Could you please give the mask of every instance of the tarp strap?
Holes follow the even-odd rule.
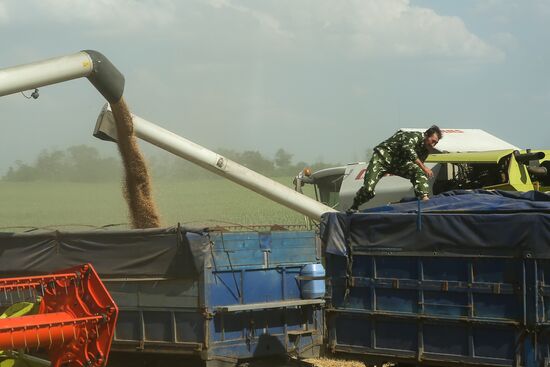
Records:
[[[353,248],[351,245],[351,240],[350,236],[351,232],[351,215],[346,215],[344,219],[345,219],[345,226],[344,237],[346,249],[346,276],[344,297],[343,300],[347,304],[351,286],[353,288],[353,279],[352,275],[353,265]]]
[[[417,212],[417,230],[419,233],[422,229],[422,217],[421,206],[421,202],[420,198],[417,198],[418,209]]]
[[[243,299],[239,285],[236,278],[236,272],[233,267],[230,255],[230,251],[226,249],[225,244],[224,237],[224,233],[222,232],[221,231],[220,236],[223,250],[225,253],[227,257],[229,266],[231,271],[235,286],[238,296],[239,302],[243,303]]]

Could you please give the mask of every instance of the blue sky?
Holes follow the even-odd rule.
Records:
[[[236,0],[187,1],[73,0],[0,0],[0,69],[92,48],[105,54],[126,76],[125,98],[134,113],[211,149],[222,148],[259,150],[271,156],[280,147],[295,154],[295,159],[349,162],[364,159],[366,151],[401,127],[426,127],[434,123],[447,128],[482,128],[520,147],[550,148],[550,0],[513,1],[479,0],[446,1],[370,0],[339,1],[325,0],[240,1]],[[0,98],[3,132],[0,138],[0,174],[16,160],[31,161],[42,150],[80,144],[93,145],[107,154],[116,155],[115,147],[90,136],[103,99],[85,79],[42,88],[39,100],[27,100],[19,94]],[[159,154],[154,148],[144,147],[146,156]]]

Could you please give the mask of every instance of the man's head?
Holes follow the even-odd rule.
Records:
[[[439,127],[435,125],[432,125],[431,127],[424,132],[424,144],[427,149],[432,150],[442,137],[442,133]]]

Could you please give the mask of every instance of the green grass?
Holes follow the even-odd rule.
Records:
[[[17,227],[63,228],[83,225],[100,226],[111,224],[128,223],[127,207],[122,194],[121,184],[114,182],[108,183],[38,182],[18,183],[0,182],[0,227],[4,230],[11,230]],[[304,224],[304,216],[284,207],[249,190],[223,179],[199,179],[176,181],[153,181],[154,196],[164,227],[179,223],[196,226],[228,223],[245,225],[262,224]],[[287,186],[291,186],[292,178],[287,177],[275,179]],[[312,194],[311,187],[308,194]]]

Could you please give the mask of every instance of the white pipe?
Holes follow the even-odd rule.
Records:
[[[231,180],[283,205],[299,212],[315,220],[320,220],[322,214],[328,212],[336,212],[336,210],[298,192],[205,148],[156,125],[135,115],[132,115],[134,132],[136,136],[160,148],[192,162],[212,172]],[[109,106],[105,105],[99,116],[94,132],[95,136],[104,139],[116,140],[116,130],[114,117]]]
[[[109,102],[118,102],[122,96],[124,88],[124,77],[104,55],[94,50],[85,50],[74,54],[53,58],[28,64],[8,68],[0,70],[0,97],[11,94],[82,77],[86,77]]]
[[[93,70],[93,62],[89,55],[85,52],[79,52],[74,54],[45,60],[29,64],[22,65],[0,70],[0,96],[3,96],[19,92],[57,83],[68,80],[89,76]]]

